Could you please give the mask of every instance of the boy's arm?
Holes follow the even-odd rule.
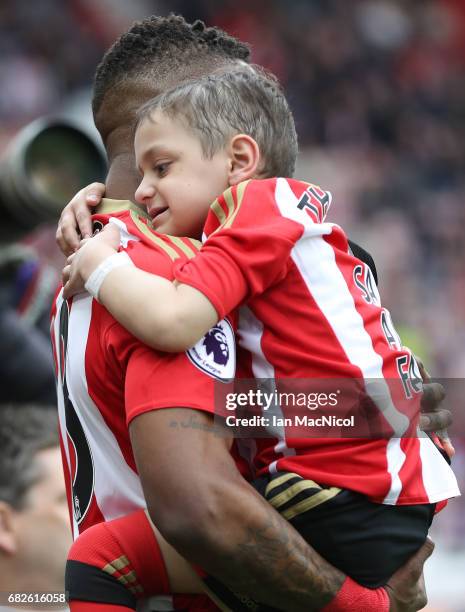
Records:
[[[302,235],[303,225],[281,215],[277,208],[275,198],[275,181],[241,183],[241,189],[225,191],[224,198],[233,198],[235,205],[220,227],[213,231],[197,256],[174,269],[180,284],[175,286],[163,278],[158,278],[127,266],[120,267],[124,260],[124,256],[103,263],[119,246],[118,229],[112,223],[95,238],[89,241],[74,257],[70,272],[85,281],[87,290],[103,304],[123,326],[149,346],[160,350],[177,352],[191,347],[218,321],[244,301],[262,293],[286,274],[289,255],[295,243]],[[216,213],[212,211],[205,225],[210,227]],[[65,287],[65,298],[71,295],[69,283]]]
[[[112,223],[75,256],[72,266],[77,274],[87,283],[86,287],[113,315],[118,321],[142,341],[154,348],[167,351],[182,351],[194,345],[216,322],[245,301],[263,293],[287,273],[289,255],[296,241],[302,236],[303,226],[282,216],[276,209],[273,182],[267,182],[265,189],[261,183],[251,181],[243,190],[242,205],[238,202],[231,218],[226,218],[223,225],[210,236],[197,256],[175,268],[175,275],[182,284],[174,286],[164,278],[156,278],[128,266],[116,268],[111,264],[122,263],[121,258],[102,264],[105,259],[115,251],[108,247],[114,239],[115,250],[119,244],[118,230]],[[68,284],[65,288],[65,298],[70,296]],[[257,213],[261,219],[257,224]]]
[[[215,309],[209,300],[199,291],[187,285],[177,285],[165,278],[148,273],[133,266],[124,266],[111,271],[106,277],[99,291],[99,300],[122,325],[143,342],[155,349],[171,352],[178,352],[186,350],[195,344],[219,319]]]
[[[163,277],[148,273],[135,267],[128,257],[124,265],[111,269],[111,257],[117,254],[116,249],[120,239],[118,228],[113,224],[108,224],[104,231],[85,243],[77,253],[69,258],[71,262],[68,281],[65,286],[64,297],[68,297],[90,280],[92,285],[92,274],[100,278],[94,295],[126,329],[146,344],[155,349],[174,352],[184,351],[194,345],[219,319],[217,312],[209,300],[199,291],[187,285],[178,285]],[[103,262],[111,270],[100,277],[98,268]]]

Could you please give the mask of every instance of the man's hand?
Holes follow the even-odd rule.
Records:
[[[446,396],[444,386],[436,382],[431,382],[431,376],[420,359],[415,355],[415,359],[419,367],[423,382],[423,393],[421,403],[420,428],[426,432],[435,432],[441,440],[445,451],[450,458],[455,454],[455,450],[450,441],[447,431],[448,426],[452,423],[452,413],[446,408],[440,406]]]
[[[92,238],[82,240],[78,251],[69,256],[67,260],[67,264],[63,270],[62,275],[62,280],[64,287],[64,298],[67,299],[75,295],[84,291],[84,286],[90,275],[98,266],[103,261],[108,257],[117,252],[120,242],[120,233],[118,227],[113,223],[108,223],[104,230]]]
[[[105,193],[105,184],[95,182],[80,190],[65,207],[60,217],[56,234],[56,240],[61,251],[68,256],[77,251],[80,245],[80,236],[85,239],[92,235],[92,230],[91,213],[89,209],[99,204]]]
[[[390,600],[390,612],[413,612],[421,609],[425,607],[427,603],[427,597],[425,587],[423,572],[423,567],[426,560],[432,553],[434,549],[434,543],[428,537],[425,543],[413,557],[394,574],[387,583],[386,587]]]
[[[331,566],[301,538],[299,534],[241,477],[229,452],[230,440],[219,433],[212,416],[200,411],[178,408],[148,411],[131,420],[129,428],[133,449],[149,511],[164,537],[189,561],[202,567],[236,593],[245,593],[269,606],[285,611],[320,610],[336,596],[345,578],[344,574]],[[128,369],[138,370],[139,359],[153,352],[145,347],[133,354]],[[150,386],[148,382],[141,381],[142,385]]]

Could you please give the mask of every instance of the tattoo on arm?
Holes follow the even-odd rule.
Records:
[[[215,576],[236,592],[249,595],[262,602],[281,610],[319,610],[332,600],[339,590],[345,578],[344,574],[325,561],[318,553],[308,546],[300,536],[287,524],[283,525],[284,520],[270,507],[265,511],[266,522],[253,528],[249,525],[245,526],[237,540],[234,550],[224,559],[224,568],[216,566]]]

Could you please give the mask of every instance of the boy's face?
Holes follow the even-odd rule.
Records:
[[[186,128],[181,120],[172,119],[158,109],[140,124],[135,137],[135,148],[136,164],[143,178],[135,194],[136,201],[145,206],[153,221],[153,227],[158,232],[178,236],[200,237],[210,205],[229,185],[229,171],[231,167],[231,161],[226,148],[217,152],[212,158],[206,158],[203,153],[200,141],[193,132]]]

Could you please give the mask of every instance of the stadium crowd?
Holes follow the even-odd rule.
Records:
[[[74,0],[62,3],[51,0],[38,3],[4,1],[0,15],[1,43],[0,74],[5,85],[0,93],[0,149],[4,148],[17,129],[33,118],[62,106],[64,97],[89,84],[95,67],[109,43],[126,24],[143,13],[179,11],[189,19],[203,18],[251,43],[254,60],[276,72],[284,86],[294,112],[302,151],[298,174],[331,188],[336,198],[332,218],[347,226],[352,237],[373,252],[381,275],[381,291],[396,321],[404,328],[404,340],[422,354],[436,377],[462,377],[465,367],[463,302],[465,287],[461,233],[465,212],[462,205],[465,189],[465,80],[465,6],[458,0],[408,1],[314,1],[252,0],[242,7],[230,0],[219,3],[212,0],[133,3],[132,14],[118,2]]]
[[[460,232],[465,223],[465,32],[465,4],[460,0],[302,0],[249,0],[246,4],[231,0],[136,0],[129,4],[116,0],[45,0],[38,2],[3,0],[0,10],[0,73],[3,85],[0,91],[0,152],[5,150],[15,132],[33,119],[61,108],[67,97],[90,86],[92,75],[106,48],[133,20],[152,13],[181,12],[189,21],[199,18],[251,43],[253,60],[273,71],[282,82],[295,116],[301,152],[297,175],[329,188],[335,197],[330,219],[341,223],[351,236],[371,252],[377,264],[383,300],[392,313],[404,342],[421,356],[435,377],[460,379],[465,371],[465,278],[465,247]],[[448,519],[439,526],[449,546],[461,547],[455,535],[465,527],[457,506],[448,510]],[[459,451],[455,468],[462,481],[465,469],[460,440],[454,440]],[[22,297],[16,292],[7,305],[19,305]]]
[[[307,152],[298,173],[309,176],[335,191],[333,218],[350,227],[352,235],[373,252],[381,272],[381,290],[396,320],[415,330],[419,337],[408,341],[421,343],[421,352],[437,377],[462,377],[465,368],[463,303],[465,284],[462,262],[465,255],[461,231],[465,218],[464,198],[465,192],[465,83],[465,3],[452,0],[351,2],[329,1],[251,1],[239,12],[235,2],[177,2],[180,10],[189,5],[189,16],[200,15],[252,44],[254,60],[275,72],[283,83],[294,111],[302,152]],[[438,311],[447,313],[438,324]]]

